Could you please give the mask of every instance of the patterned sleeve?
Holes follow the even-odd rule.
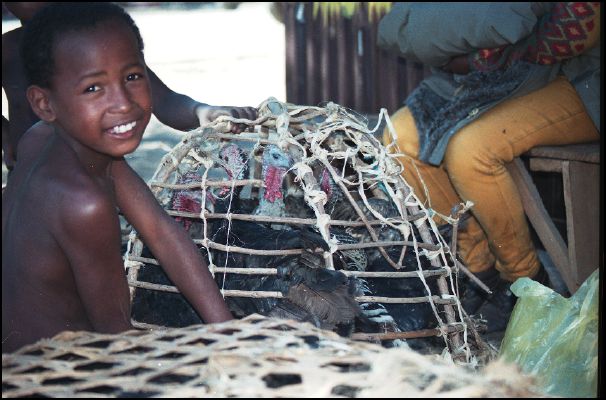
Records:
[[[577,56],[598,43],[600,35],[600,2],[569,2],[567,3],[556,3],[551,12],[544,15],[539,21],[531,34],[517,43],[490,49],[483,49],[469,55],[468,59],[471,70],[490,71],[506,67],[518,60],[544,65],[550,65]]]

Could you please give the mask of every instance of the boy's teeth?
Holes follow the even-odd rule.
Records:
[[[111,129],[111,132],[116,133],[122,133],[126,132],[130,130],[136,126],[136,121],[133,121],[133,122],[115,127]]]

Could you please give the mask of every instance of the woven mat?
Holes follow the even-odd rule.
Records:
[[[532,387],[532,380],[519,374],[514,368],[497,363],[490,364],[478,372],[434,356],[425,356],[403,348],[385,349],[378,345],[345,339],[331,332],[318,329],[309,324],[252,315],[244,319],[215,324],[151,331],[132,330],[121,334],[104,334],[85,332],[66,332],[2,356],[2,397],[9,397],[263,397],[541,397]]]

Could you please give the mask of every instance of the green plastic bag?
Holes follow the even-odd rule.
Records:
[[[535,376],[537,383],[546,394],[565,397],[597,397],[598,341],[599,271],[595,270],[574,295],[567,299],[548,288],[528,278],[519,278],[511,287],[512,292],[519,297],[515,306],[501,345],[500,357],[507,362],[515,362],[523,372]]]

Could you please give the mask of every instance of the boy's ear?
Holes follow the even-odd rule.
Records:
[[[51,103],[48,90],[44,88],[40,87],[36,85],[32,85],[27,88],[26,93],[27,98],[34,113],[42,120],[46,122],[53,122],[56,118],[56,116]]]

